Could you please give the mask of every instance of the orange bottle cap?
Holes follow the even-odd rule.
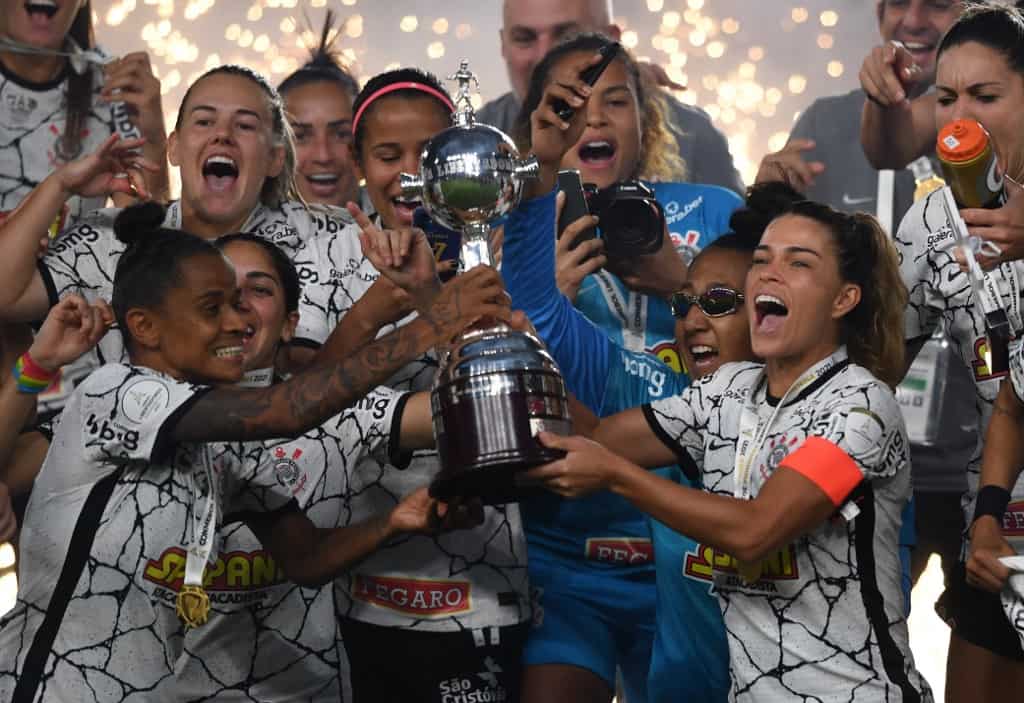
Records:
[[[989,147],[990,139],[988,132],[980,123],[972,119],[960,119],[948,124],[940,130],[938,137],[936,148],[938,156],[944,161],[955,163],[971,161],[979,156]]]

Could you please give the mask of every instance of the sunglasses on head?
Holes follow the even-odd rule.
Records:
[[[699,296],[681,292],[673,293],[669,301],[672,313],[676,318],[684,319],[694,304],[708,317],[719,317],[737,312],[739,305],[743,303],[745,298],[743,294],[733,289],[726,287],[712,287]]]

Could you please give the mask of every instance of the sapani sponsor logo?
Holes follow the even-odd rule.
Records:
[[[352,597],[357,600],[401,613],[423,617],[438,617],[467,612],[471,609],[471,587],[469,581],[454,581],[375,576],[355,574],[352,579]]]
[[[619,565],[634,565],[651,563],[654,557],[652,544],[649,539],[641,538],[589,538],[585,544],[585,556],[588,560]]]
[[[683,569],[685,576],[708,581],[712,580],[715,572],[739,576],[738,563],[734,557],[709,545],[699,544],[695,550],[686,554]],[[795,546],[789,545],[761,561],[761,576],[759,581],[778,581],[795,580],[799,575]],[[735,585],[730,577],[729,585]]]
[[[204,574],[204,588],[212,593],[221,592],[233,592],[266,588],[284,583],[287,579],[270,554],[263,550],[250,552],[236,551],[220,554],[212,565],[207,565]],[[148,560],[143,576],[147,580],[175,592],[180,589],[184,579],[186,560],[186,551],[178,546],[166,549],[157,559]]]
[[[1018,500],[1009,503],[1004,513],[1003,520],[1003,534],[1007,537],[1024,537],[1024,500]]]

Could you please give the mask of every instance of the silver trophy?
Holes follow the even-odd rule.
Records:
[[[542,447],[535,435],[542,430],[568,435],[570,424],[565,383],[553,359],[536,336],[516,331],[493,319],[482,323],[460,335],[442,356],[431,394],[433,427],[443,469],[431,485],[431,493],[438,498],[477,497],[489,504],[512,502],[529,492],[515,487],[514,473],[561,457],[561,452]],[[448,78],[457,82],[455,125],[434,136],[422,150],[419,175],[401,174],[404,195],[421,198],[425,209],[434,221],[461,233],[460,269],[465,271],[479,264],[495,265],[491,244],[491,224],[513,210],[520,201],[524,180],[537,177],[538,165],[534,158],[521,160],[513,140],[494,127],[476,123],[471,100],[471,84],[477,82],[464,59],[457,73]]]

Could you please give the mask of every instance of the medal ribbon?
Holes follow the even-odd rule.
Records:
[[[759,399],[762,389],[767,393],[767,377],[763,368],[745,402],[741,416],[734,471],[734,497],[744,500],[752,499],[750,483],[752,464],[763,445],[780,411],[791,400],[833,368],[847,359],[846,346],[841,346],[829,356],[815,364],[796,379],[776,405],[766,422],[761,419],[758,412]],[[738,562],[741,577],[748,583],[758,581],[761,573],[761,563]]]
[[[0,36],[0,51],[30,55],[51,56],[67,58],[72,69],[78,75],[84,74],[88,69],[90,64],[102,66],[114,61],[115,57],[107,56],[93,49],[83,50],[71,37],[67,37],[65,45],[67,50],[62,51],[29,45],[17,41],[9,37]]]
[[[641,352],[645,351],[645,340],[644,336],[647,322],[647,300],[645,296],[633,291],[628,291],[625,306],[620,298],[613,277],[604,270],[600,270],[594,274],[601,284],[601,293],[609,307],[621,321],[623,332],[623,346],[629,350]],[[626,311],[627,306],[631,309],[632,315]]]
[[[207,486],[204,504],[201,513],[198,508],[203,493],[197,485],[195,469],[188,475],[193,499],[191,509],[192,533],[191,542],[187,551],[184,580],[183,585],[177,596],[177,613],[188,629],[198,627],[207,621],[210,608],[209,598],[204,588],[204,575],[206,566],[214,551],[218,522],[219,488],[219,475],[213,466],[208,446],[203,445],[203,469]]]

